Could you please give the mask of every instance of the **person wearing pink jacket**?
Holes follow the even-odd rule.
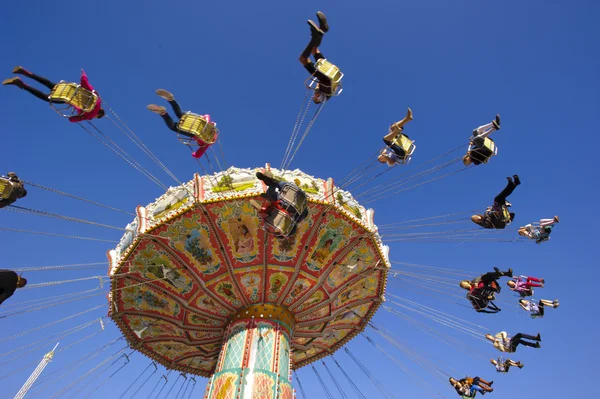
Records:
[[[198,144],[199,148],[192,153],[193,158],[201,158],[208,149],[211,144],[205,143],[200,139],[191,133],[185,132],[179,129],[178,125],[168,113],[165,107],[154,104],[150,104],[146,107],[151,111],[161,116],[169,129],[177,133],[192,139]],[[176,116],[181,119],[185,114],[182,110],[179,104],[175,99],[173,94],[163,89],[156,90],[156,94],[169,102]],[[206,121],[216,127],[216,123],[211,121],[210,115],[206,114],[202,116]]]
[[[79,115],[69,117],[69,121],[74,123],[97,118],[101,118],[105,116],[105,112],[101,106],[101,100],[99,96],[93,111],[87,112],[83,112],[80,108],[74,107]],[[49,98],[50,94],[46,94],[35,88],[27,85],[18,77],[17,77],[7,79],[2,82],[3,85],[14,85],[30,93],[43,101],[50,102]],[[20,66],[18,66],[13,69],[13,73],[22,75],[30,78],[53,90],[56,84],[48,79],[34,74]],[[86,74],[82,69],[80,84],[82,87],[93,93],[97,94],[92,85],[90,84]],[[64,103],[62,100],[52,100],[53,103]]]

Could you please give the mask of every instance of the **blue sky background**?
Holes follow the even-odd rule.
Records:
[[[83,67],[93,85],[143,141],[182,181],[202,170],[158,117],[145,109],[148,103],[164,104],[153,92],[159,87],[173,91],[184,108],[211,115],[219,125],[227,163],[240,167],[279,166],[304,94],[305,71],[296,60],[310,37],[306,22],[319,8],[329,16],[331,30],[324,39],[321,51],[344,71],[344,94],[329,102],[291,165],[313,175],[339,180],[380,148],[389,124],[401,118],[410,105],[416,118],[405,129],[418,146],[412,165],[398,167],[370,185],[392,178],[467,141],[472,129],[502,114],[502,130],[494,134],[500,153],[491,163],[373,203],[376,223],[383,224],[485,207],[505,184],[505,176],[519,173],[523,183],[510,198],[517,216],[511,228],[557,214],[562,218],[550,241],[539,246],[530,243],[473,243],[391,242],[390,260],[472,271],[465,279],[498,267],[512,267],[516,273],[545,277],[548,284],[535,298],[560,299],[561,308],[547,311],[546,318],[533,320],[510,304],[498,315],[479,315],[462,305],[433,299],[427,290],[389,281],[389,292],[441,310],[497,331],[542,333],[542,349],[520,348],[514,357],[524,362],[526,368],[498,376],[487,359],[499,355],[490,345],[421,318],[423,322],[469,346],[472,357],[430,337],[382,309],[373,321],[395,332],[411,348],[426,356],[434,356],[441,368],[495,380],[494,398],[550,398],[576,394],[593,398],[598,310],[593,301],[594,277],[597,266],[594,207],[599,190],[596,164],[599,96],[598,18],[600,5],[592,1],[443,1],[299,2],[171,2],[48,2],[36,0],[23,4],[8,2],[0,15],[1,77],[7,79],[18,64],[53,80],[77,81]],[[153,201],[162,191],[81,129],[56,115],[47,105],[15,87],[0,87],[0,129],[3,139],[0,172],[15,171],[21,178],[128,210]],[[112,244],[0,231],[3,268],[102,262]],[[9,337],[107,302],[101,296],[0,320],[0,354],[107,314],[105,308],[15,339]],[[358,337],[348,346],[396,398],[439,393],[455,398],[454,391],[368,330],[368,334],[433,387],[424,389]],[[18,205],[124,227],[130,217],[32,188]],[[122,232],[4,211],[0,226],[116,240]],[[54,345],[50,344],[8,362],[17,354],[0,357],[1,398],[13,396],[41,358]],[[57,355],[43,376],[99,348],[119,336],[118,330],[110,323],[105,331]],[[131,362],[90,397],[117,397],[150,361],[136,353]],[[96,124],[165,183],[175,183],[105,119]],[[95,288],[93,281],[21,291],[4,304]],[[347,355],[341,351],[336,357],[368,398],[382,397]],[[106,273],[105,269],[29,273],[31,283],[87,277]],[[36,397],[49,397],[121,347],[121,342]],[[325,397],[311,369],[298,372],[309,397]],[[61,341],[64,347],[96,331],[92,326]],[[206,381],[200,377],[194,397],[201,397]],[[90,385],[84,394],[115,370],[115,366]],[[500,295],[505,303],[513,299],[507,289]],[[340,383],[345,383],[341,374],[329,363]],[[322,366],[317,366],[325,381],[330,381]],[[158,373],[147,384],[152,388],[158,379]]]

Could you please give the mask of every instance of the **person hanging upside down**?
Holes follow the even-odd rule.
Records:
[[[542,278],[529,277],[523,276],[513,277],[513,279],[507,282],[507,284],[511,290],[518,293],[521,297],[525,297],[532,296],[534,293],[532,287],[544,287],[545,280]]]
[[[558,299],[553,301],[542,299],[536,305],[533,301],[529,301],[524,299],[520,299],[519,302],[520,306],[526,311],[531,313],[531,317],[535,319],[536,318],[540,318],[544,316],[544,310],[546,306],[553,308],[557,308],[559,305]]]
[[[82,70],[80,84],[83,88],[97,95],[97,100],[93,109],[89,112],[84,112],[79,108],[71,104],[70,105],[75,108],[78,114],[73,116],[69,117],[69,121],[74,123],[97,118],[101,118],[105,116],[105,112],[101,106],[101,99],[90,83],[83,69]],[[50,100],[50,93],[46,94],[37,89],[27,85],[18,77],[16,77],[7,79],[2,82],[3,85],[13,85],[32,94],[43,101],[55,103],[67,104],[65,101],[56,99]],[[42,84],[52,91],[57,84],[43,77],[36,75],[20,66],[18,66],[13,69],[13,73],[22,75],[30,78]]]
[[[200,146],[192,155],[195,158],[201,158],[213,142],[206,142],[199,137],[199,134],[194,134],[181,128],[181,123],[175,123],[171,116],[168,113],[165,107],[151,104],[146,107],[151,111],[160,115],[163,119],[169,129],[179,134],[192,139]],[[163,89],[156,90],[156,94],[168,101],[177,117],[181,120],[186,113],[183,112],[179,104],[175,99],[173,94]],[[204,125],[214,130],[216,126],[216,123],[211,121],[210,115],[207,114],[203,115],[196,115],[201,118],[208,122]]]
[[[479,377],[466,377],[457,381],[454,378],[450,377],[449,380],[450,383],[455,389],[458,394],[465,397],[475,397],[477,392],[481,393],[483,395],[488,392],[493,392],[493,388],[491,388],[493,381],[488,382],[484,380]]]
[[[293,222],[293,226],[289,232],[283,236],[292,236],[296,231],[298,223],[302,222],[308,216],[308,208],[306,205],[306,195],[303,190],[291,183],[277,180],[270,172],[265,173],[257,172],[256,175],[258,179],[264,182],[267,186],[267,191],[261,196],[267,200],[268,204],[262,207],[258,213],[266,220],[273,212],[280,211],[289,216]],[[290,198],[284,197],[283,193],[292,192]]]
[[[552,229],[555,224],[560,222],[558,216],[556,216],[552,219],[541,219],[538,226],[533,226],[532,224],[528,224],[522,227],[518,230],[518,235],[524,236],[533,240],[538,244],[545,241],[549,240]]]
[[[401,142],[403,136],[407,138],[409,137],[403,133],[404,125],[413,119],[412,109],[408,108],[406,117],[403,119],[391,125],[390,124],[389,133],[382,138],[387,147],[383,149],[378,157],[378,161],[381,163],[386,163],[391,167],[398,163],[404,163],[409,155]]]
[[[310,27],[311,33],[311,40],[299,58],[300,63],[304,66],[307,71],[318,80],[312,99],[314,103],[318,104],[323,103],[331,98],[335,93],[334,82],[322,72],[318,70],[309,58],[312,53],[316,63],[325,58],[319,49],[324,34],[329,31],[329,27],[326,16],[318,10],[317,15],[319,23],[318,28],[314,21],[310,20],[307,21]]]
[[[500,356],[497,360],[493,359],[489,360],[495,367],[497,372],[502,373],[506,373],[509,371],[510,367],[514,366],[519,368],[523,368],[524,365],[519,361],[516,362],[510,359],[505,360],[501,357]]]
[[[471,303],[475,310],[480,313],[486,313],[490,314],[497,313],[502,310],[492,302],[495,298],[495,294],[500,293],[501,288],[497,281],[502,276],[512,277],[512,268],[505,272],[500,271],[498,268],[494,268],[495,272],[490,272],[477,277],[473,281],[464,280],[460,282],[460,287],[468,291],[467,298]]]
[[[535,336],[519,333],[515,334],[511,339],[505,331],[502,331],[494,336],[487,334],[486,337],[488,340],[492,341],[495,348],[502,352],[512,353],[516,352],[516,350],[519,344],[527,346],[536,348],[540,348],[541,337],[539,333]],[[536,341],[534,344],[524,339]]]
[[[488,207],[484,215],[475,215],[471,216],[471,220],[482,227],[488,229],[503,229],[513,221],[515,214],[508,211],[508,207],[512,205],[507,201],[507,197],[510,196],[516,187],[521,184],[520,179],[518,175],[513,175],[513,177],[507,177],[508,183],[506,187],[494,198],[494,202],[492,206]]]
[[[471,145],[469,150],[463,158],[463,163],[466,167],[472,163],[478,165],[488,160],[495,153],[485,146],[485,140],[493,132],[500,129],[500,116],[497,114],[495,120],[485,125],[479,127],[473,131],[473,136],[470,141]]]
[[[11,270],[0,270],[0,304],[13,295],[16,289],[24,287],[27,283],[26,279],[21,277],[15,272]]]
[[[9,172],[7,177],[0,177],[0,208],[3,208],[14,203],[18,199],[25,197],[27,195],[27,191],[24,187],[23,182],[20,181],[17,175],[13,172]]]

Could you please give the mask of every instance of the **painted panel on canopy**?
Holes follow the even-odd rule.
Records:
[[[318,228],[318,231],[309,245],[308,255],[306,258],[306,262],[302,267],[305,271],[315,275],[320,276],[323,270],[329,267],[330,264],[352,239],[360,234],[361,230],[342,216],[333,211],[329,211]]]
[[[298,318],[299,321],[304,322],[308,321],[321,319],[330,315],[330,308],[331,306],[332,305],[328,304],[309,314]]]
[[[211,372],[216,365],[217,361],[216,359],[206,359],[199,356],[195,356],[190,358],[180,360],[176,364],[183,366],[191,367],[192,368],[201,370],[205,372]]]
[[[340,308],[349,306],[356,302],[364,299],[375,298],[379,296],[379,281],[382,271],[377,271],[356,282],[347,288],[334,299],[332,309],[334,311]]]
[[[154,352],[167,361],[171,362],[183,356],[190,355],[199,351],[197,347],[186,344],[179,342],[167,340],[161,341],[148,343],[144,344],[145,347]]]
[[[256,210],[247,200],[239,200],[235,201],[219,202],[204,205],[211,216],[217,227],[217,231],[224,246],[226,255],[231,262],[234,268],[262,264],[264,263],[262,250],[264,246],[262,242],[264,234],[263,230],[260,230],[261,222]]]
[[[297,337],[293,339],[293,341],[292,345],[301,346],[305,346],[307,342],[308,342],[314,338],[311,337]]]
[[[313,292],[308,299],[304,300],[300,303],[295,304],[289,307],[297,313],[304,312],[312,308],[316,308],[325,301],[329,299],[329,297],[323,288],[320,287],[317,291]]]
[[[298,276],[293,283],[293,285],[290,291],[283,302],[285,306],[291,307],[307,293],[311,289],[318,283],[318,279],[308,273],[300,271]]]
[[[354,330],[351,329],[342,329],[336,330],[325,331],[322,336],[316,339],[311,344],[323,346],[331,348],[336,344],[342,340],[349,334]]]
[[[222,345],[221,341],[216,343],[209,343],[198,345],[196,348],[202,353],[206,355],[216,355],[221,349]]]
[[[379,257],[370,240],[361,240],[344,258],[333,267],[326,280],[325,289],[330,293],[336,290],[361,272],[370,267],[374,267],[379,259]]]
[[[310,324],[306,323],[304,324],[297,324],[295,329],[295,333],[301,334],[302,333],[309,333],[314,334],[314,333],[322,331],[325,327],[325,323]]]
[[[184,187],[180,186],[176,187],[172,187],[155,202],[147,206],[149,224],[152,225],[162,217],[167,217],[186,205],[192,204],[191,195],[189,194],[193,193],[193,189],[192,184],[186,183]]]
[[[227,322],[226,320],[220,320],[214,319],[208,316],[196,313],[189,311],[187,311],[184,324],[190,326],[198,328],[224,328]]]
[[[141,340],[149,338],[187,338],[185,332],[182,328],[167,321],[150,317],[135,315],[123,315],[122,318],[129,327],[131,328],[132,332],[136,330],[141,334]]]
[[[168,244],[170,248],[174,249],[179,257],[185,261],[190,269],[194,270],[199,277],[205,281],[219,275],[227,272],[223,256],[219,249],[219,245],[209,228],[204,216],[200,210],[196,209],[187,212],[153,231],[152,235],[161,237],[160,240]]]
[[[191,307],[194,307],[204,312],[216,315],[223,317],[229,315],[230,312],[224,307],[216,300],[212,298],[199,287],[198,288],[199,293],[197,297],[194,297],[190,304]]]
[[[228,274],[224,274],[206,283],[206,289],[210,291],[214,295],[218,297],[222,301],[236,308],[242,307],[243,303],[241,299],[242,295],[243,294],[239,293],[230,275]]]
[[[169,252],[155,243],[147,239],[143,239],[138,245],[130,257],[130,262],[127,263],[127,271],[122,269],[122,273],[128,273],[152,281],[154,285],[162,287],[167,291],[183,298],[186,302],[193,296],[194,292],[193,287],[198,283],[187,269],[173,258]]]
[[[335,319],[329,322],[328,325],[330,327],[346,325],[350,325],[357,326],[361,324],[361,320],[367,313],[371,307],[375,305],[374,301],[365,304],[359,305],[347,310],[343,310],[337,315]]]
[[[184,312],[182,306],[174,299],[166,294],[159,288],[155,288],[150,285],[139,285],[140,281],[126,278],[119,278],[117,285],[118,289],[117,302],[119,310],[145,312],[150,316],[154,315],[158,315],[176,320],[182,320]]]
[[[274,265],[269,265],[267,268],[267,276],[266,301],[274,303],[278,301],[280,297],[285,291],[288,285],[291,281],[292,274],[293,270],[287,267],[282,267]]]
[[[310,347],[309,349],[300,351],[294,351],[293,355],[294,361],[294,363],[297,363],[317,356],[324,353],[325,351],[326,350],[320,348]]]
[[[258,267],[247,268],[243,270],[236,269],[235,276],[249,303],[258,303],[262,301],[263,281],[262,275],[263,275],[263,266],[256,266]]]
[[[309,203],[309,213],[305,220],[298,224],[296,233],[287,238],[274,238],[271,234],[267,251],[268,255],[268,262],[273,263],[294,268],[298,261],[298,257],[301,253],[309,237],[308,233],[324,209],[323,205]]]
[[[215,339],[219,339],[223,336],[224,332],[214,331],[202,331],[188,330],[187,332],[189,336],[191,341],[195,343],[197,342],[201,343],[205,341],[214,341]]]

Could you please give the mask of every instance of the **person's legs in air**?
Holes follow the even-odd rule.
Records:
[[[165,107],[160,106],[153,104],[151,104],[146,107],[151,111],[158,114],[162,117],[169,129],[175,132],[182,134],[191,138],[195,138],[193,135],[185,132],[180,132],[177,126],[173,120],[167,112]]]
[[[171,93],[163,89],[158,89],[157,91],[156,89],[156,94],[168,101],[172,108],[175,114],[178,118],[182,117],[184,113],[182,111],[180,106],[176,100],[174,99],[174,95]]]
[[[540,219],[540,227],[552,226],[554,224],[559,222],[559,220],[558,216],[556,216],[552,219]]]
[[[51,90],[53,89],[56,84],[48,79],[40,76],[36,75],[20,66],[18,66],[13,69],[13,73],[16,74],[20,74],[24,76],[26,76],[40,83],[45,86]]]
[[[539,302],[539,306],[541,310],[543,306],[548,306],[553,308],[557,308],[559,306],[559,302],[558,299],[553,301],[542,299]]]
[[[490,387],[493,385],[493,381],[487,382],[489,381],[484,380],[480,377],[474,377],[473,382],[473,384],[478,385],[484,388],[486,387],[484,386]]]
[[[473,136],[483,139],[488,136],[495,131],[500,129],[500,118],[497,114],[495,120],[487,124],[481,126],[477,128],[473,131]]]
[[[413,120],[413,116],[412,111],[409,107],[407,110],[407,115],[401,120],[391,125],[390,126],[390,131],[385,137],[384,135],[384,140],[391,141],[395,139],[402,131],[402,127],[407,123],[412,120]]]
[[[36,97],[46,102],[50,102],[49,97],[50,93],[46,94],[37,89],[27,85],[18,77],[7,79],[2,82],[3,85],[13,85],[18,87],[30,93]],[[60,100],[53,100],[52,102],[61,104],[66,102]]]
[[[317,27],[314,21],[308,20],[311,32],[311,39],[299,58],[300,63],[304,66],[311,75],[315,73],[315,69],[312,63],[309,58],[311,54],[317,54],[318,47],[321,43],[324,33],[324,31]]]
[[[512,277],[513,273],[512,268],[510,268],[506,271],[504,272],[499,269],[495,267],[493,272],[489,272],[485,274],[480,277],[481,281],[486,284],[490,283],[504,276],[508,277]]]
[[[527,287],[544,287],[545,281],[543,278],[529,277],[527,277],[526,284]]]
[[[536,336],[526,335],[528,334],[516,333],[510,340],[510,345],[513,352],[516,351],[517,346],[520,344],[531,347],[540,348],[541,346],[539,342],[541,339],[540,333]],[[537,341],[534,344],[525,340],[526,339]]]
[[[507,177],[508,183],[506,187],[494,198],[494,202],[499,204],[504,205],[508,196],[510,196],[516,187],[521,184],[520,180],[518,175],[513,175],[513,177]]]

